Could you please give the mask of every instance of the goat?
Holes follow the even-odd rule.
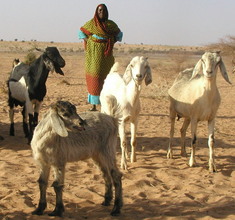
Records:
[[[94,162],[98,165],[103,173],[105,184],[105,195],[102,205],[109,206],[113,196],[112,193],[112,184],[114,184],[115,190],[115,197],[114,206],[110,215],[119,215],[122,204],[122,184],[121,179],[122,175],[119,171],[116,165],[116,155],[117,133],[118,132],[117,121],[113,117],[100,113],[93,113],[91,112],[78,115],[76,111],[76,107],[70,103],[65,101],[57,101],[44,116],[35,129],[33,137],[31,142],[31,146],[34,158],[40,167],[40,176],[38,181],[40,190],[40,198],[38,208],[32,213],[38,215],[42,215],[47,205],[46,198],[46,191],[51,165],[54,169],[54,177],[55,179],[52,185],[54,188],[56,195],[56,205],[54,211],[48,215],[55,216],[62,216],[64,209],[62,198],[62,192],[64,184],[65,168],[66,163],[92,158]]]
[[[12,72],[8,81],[8,92],[9,96],[8,100],[8,104],[10,108],[9,112],[10,122],[11,122],[10,129],[10,135],[13,136],[15,135],[14,128],[14,107],[19,105],[23,107],[22,116],[23,114],[23,128],[25,137],[28,137],[29,141],[31,140],[34,128],[38,122],[38,116],[41,104],[46,94],[46,81],[48,77],[49,71],[54,71],[59,74],[64,75],[63,71],[59,68],[65,67],[65,62],[61,55],[56,47],[47,47],[41,56],[34,61],[30,66],[21,62],[16,62],[12,65],[14,66]],[[29,129],[28,131],[27,114],[29,117]]]
[[[225,66],[219,52],[205,52],[194,68],[184,70],[184,71],[179,74],[172,86],[168,91],[170,102],[170,119],[171,123],[169,145],[167,154],[167,158],[172,158],[172,140],[174,133],[174,125],[176,116],[185,118],[181,130],[181,155],[186,157],[185,142],[186,131],[191,121],[191,156],[189,162],[189,166],[192,167],[196,165],[195,156],[195,150],[197,142],[197,137],[196,133],[197,129],[197,125],[199,121],[208,121],[208,135],[209,157],[209,170],[212,172],[216,172],[216,166],[214,160],[214,135],[215,117],[221,101],[220,95],[216,83],[216,76],[218,68],[219,67],[223,77],[227,82],[231,84],[228,77]],[[202,70],[203,75],[198,73]]]
[[[140,109],[140,102],[139,98],[141,90],[142,81],[145,79],[145,84],[149,85],[152,81],[151,69],[147,60],[147,58],[136,56],[131,61],[127,67],[125,72],[123,76],[118,73],[118,63],[115,63],[111,69],[104,82],[103,88],[100,95],[101,107],[101,112],[111,115],[119,119],[119,132],[121,148],[122,152],[121,163],[121,169],[127,169],[127,149],[125,127],[126,123],[130,121],[131,129],[131,161],[132,163],[136,161],[136,136],[138,120]]]
[[[12,67],[14,68],[16,66],[20,63],[20,60],[15,58],[13,61]]]

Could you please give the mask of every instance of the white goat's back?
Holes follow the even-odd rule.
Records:
[[[196,93],[201,92],[203,92],[203,90],[199,90],[196,88],[201,88],[199,87],[203,86],[203,75],[199,75],[199,74],[194,78],[191,80],[190,81],[193,72],[193,68],[189,68],[191,69],[187,69],[179,73],[172,86],[168,91],[169,96],[175,100],[176,100],[180,102],[192,103],[190,100],[193,98],[191,97],[195,97]],[[201,96],[203,94],[198,94],[198,96]]]
[[[120,66],[118,62],[115,62],[110,71],[110,73],[117,72],[118,72],[119,66]]]
[[[101,108],[101,112],[114,116],[116,113],[119,107],[120,107],[118,103],[125,103],[125,98],[126,88],[125,83],[123,80],[123,76],[117,72],[119,64],[115,63],[110,72],[107,76],[104,82],[104,83],[100,96]]]

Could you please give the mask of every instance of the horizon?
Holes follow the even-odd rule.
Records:
[[[119,43],[138,45],[161,45],[184,46],[203,46],[220,41],[228,36],[235,36],[235,25],[233,21],[233,14],[235,7],[235,1],[231,0],[222,1],[220,0],[190,0],[192,1],[184,0],[148,0],[148,4],[140,0],[119,0],[118,2],[109,0],[104,0],[102,3],[106,4],[109,11],[109,19],[116,22],[123,33],[123,40]],[[0,40],[7,41],[29,41],[46,42],[77,43],[82,41],[78,39],[77,34],[82,25],[93,17],[96,7],[101,1],[91,0],[84,2],[77,0],[50,0],[46,2],[25,0],[21,0],[20,4],[15,0],[7,1],[5,0],[0,9],[1,18],[0,23],[2,28],[0,36]]]

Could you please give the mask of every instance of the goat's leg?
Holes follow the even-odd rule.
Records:
[[[171,113],[170,118],[170,125],[171,123],[170,133],[169,144],[167,154],[167,158],[170,159],[168,158],[173,158],[172,147],[172,142],[174,134],[175,119],[176,115],[177,114],[172,115]]]
[[[28,124],[27,115],[28,117],[27,113],[26,108],[27,107],[23,106],[22,114],[23,118],[23,129],[26,139],[29,135]]]
[[[29,129],[28,142],[30,143],[32,139],[33,134],[35,126],[33,113],[34,113],[33,105],[31,101],[30,102],[28,95],[26,98],[26,105],[25,103],[27,113],[29,118]]]
[[[107,206],[109,206],[111,201],[112,201],[113,197],[112,185],[112,181],[111,178],[110,173],[107,168],[103,166],[101,169],[105,183],[105,189],[104,202],[103,200],[102,205]]]
[[[208,137],[209,135],[208,139],[209,153],[209,171],[214,172],[218,171],[217,170],[216,167],[214,160],[214,129],[215,121],[214,119],[210,121],[208,121]]]
[[[63,166],[58,167],[54,167],[54,177],[55,179],[52,185],[56,194],[56,204],[55,208],[53,212],[49,213],[49,216],[58,216],[62,217],[64,210],[63,200],[62,195],[64,184],[64,180],[65,166],[61,165]]]
[[[187,157],[187,155],[185,147],[185,142],[186,132],[188,127],[190,123],[190,120],[185,118],[182,126],[180,130],[181,136],[181,156],[186,157]]]
[[[105,182],[105,198],[102,204],[102,205],[107,206],[109,206],[111,201],[113,197],[112,187],[112,183],[114,184],[115,190],[115,197],[114,206],[112,210],[111,215],[116,216],[120,214],[120,210],[123,204],[122,199],[122,184],[121,179],[122,175],[118,169],[116,165],[116,161],[115,154],[113,158],[106,154],[106,155],[98,157],[93,158],[93,160],[97,163],[101,170],[102,171]]]
[[[116,167],[111,170],[111,174],[115,189],[115,195],[114,206],[111,212],[111,215],[116,216],[120,214],[122,206],[123,206],[122,193],[122,180],[121,182],[122,175],[117,168],[118,167]]]
[[[47,206],[46,195],[46,190],[47,188],[49,175],[50,171],[50,167],[46,165],[41,165],[41,171],[40,176],[38,181],[39,185],[40,193],[40,197],[38,207],[31,213],[34,215],[42,215],[44,211]]]
[[[28,114],[29,118],[29,132],[28,139],[28,143],[30,143],[32,139],[34,129],[33,120],[33,114]]]
[[[104,202],[103,200],[102,205],[107,206],[109,206],[111,201],[112,201],[113,196],[112,187],[112,181],[111,177],[110,170],[109,170],[112,165],[110,163],[112,159],[111,157],[110,159],[110,155],[106,155],[100,154],[99,155],[98,157],[93,157],[93,159],[98,166],[99,166],[101,171],[102,171],[104,180],[105,182],[105,189]],[[114,160],[116,159],[114,158],[113,158]],[[107,159],[108,157],[108,161]]]
[[[134,122],[131,122],[131,163],[136,162],[136,144],[137,146],[136,139],[136,134],[137,130],[138,122],[136,119]]]
[[[192,167],[196,165],[195,156],[195,152],[197,144],[197,137],[196,133],[197,129],[197,122],[196,120],[192,120],[191,123],[191,139],[192,137],[191,144],[191,154],[189,162],[189,166]]]
[[[34,124],[35,128],[38,123],[38,119],[39,113],[41,106],[42,102],[37,101],[35,104],[34,109]]]
[[[119,134],[120,138],[121,150],[121,169],[123,169],[127,170],[127,155],[128,157],[127,153],[128,155],[127,150],[126,139],[125,128],[125,124],[123,123],[122,122],[119,126]]]
[[[34,127],[36,127],[38,123],[38,117],[39,113],[38,112],[34,112]]]
[[[9,134],[10,132],[10,136],[14,136],[15,135],[14,128],[14,108],[13,107],[9,109],[9,113],[10,123],[10,131]]]

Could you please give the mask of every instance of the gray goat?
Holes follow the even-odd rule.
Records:
[[[68,102],[63,101],[59,101],[54,104],[44,116],[36,128],[31,142],[31,146],[34,158],[39,165],[40,169],[39,185],[40,191],[40,198],[38,208],[31,214],[42,215],[47,205],[46,198],[46,191],[51,165],[54,170],[54,181],[52,185],[56,194],[56,205],[54,211],[48,215],[53,216],[63,216],[64,208],[62,197],[62,192],[64,184],[65,168],[66,163],[92,158],[95,163],[99,166],[103,174],[105,185],[105,192],[103,204],[101,205],[108,206],[113,198],[112,185],[115,187],[115,197],[114,206],[110,215],[119,215],[122,205],[122,184],[121,179],[122,175],[116,165],[116,149],[118,128],[116,119],[107,115],[100,113],[85,113],[78,115],[75,106]]]

